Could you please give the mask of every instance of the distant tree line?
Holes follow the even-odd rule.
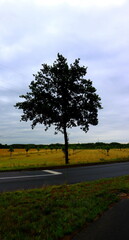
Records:
[[[129,143],[125,144],[120,143],[116,142],[109,143],[97,142],[95,143],[83,143],[73,144],[69,144],[69,149],[118,149],[129,148]],[[64,144],[59,143],[53,144],[10,144],[12,145],[2,144],[0,142],[0,149],[9,149],[11,147],[15,149],[27,149],[25,148],[34,149],[38,149],[36,148],[43,149],[62,149],[64,148]]]

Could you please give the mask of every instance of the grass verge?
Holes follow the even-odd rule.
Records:
[[[0,194],[0,239],[5,240],[51,240],[57,240],[62,238],[63,236],[68,235],[75,231],[80,229],[86,224],[92,221],[104,211],[108,209],[110,205],[120,199],[120,193],[129,193],[129,176],[124,176],[126,177],[121,177],[109,179],[105,179],[97,181],[91,182],[82,183],[71,185],[51,186],[45,187],[41,189],[3,193]]]

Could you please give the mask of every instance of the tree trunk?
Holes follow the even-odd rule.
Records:
[[[66,125],[64,128],[64,136],[65,146],[64,151],[65,149],[65,163],[68,164],[69,163],[68,152],[68,138],[66,129]]]

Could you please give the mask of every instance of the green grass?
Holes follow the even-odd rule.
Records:
[[[66,235],[68,235],[81,228],[86,224],[94,220],[98,216],[100,216],[103,212],[108,209],[110,205],[120,199],[120,193],[124,192],[129,193],[129,176],[124,176],[126,177],[121,177],[96,181],[92,182],[81,183],[72,185],[50,186],[45,187],[41,189],[23,191],[19,191],[8,193],[0,193],[0,240],[56,240]]]

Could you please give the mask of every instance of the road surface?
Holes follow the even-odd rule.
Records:
[[[0,192],[11,191],[19,190],[24,189],[28,189],[39,188],[48,185],[57,185],[66,183],[69,184],[95,180],[105,178],[107,178],[119,176],[129,175],[129,162],[124,162],[126,163],[118,163],[108,164],[89,166],[77,167],[60,169],[48,170],[23,171],[1,172],[0,173]]]

